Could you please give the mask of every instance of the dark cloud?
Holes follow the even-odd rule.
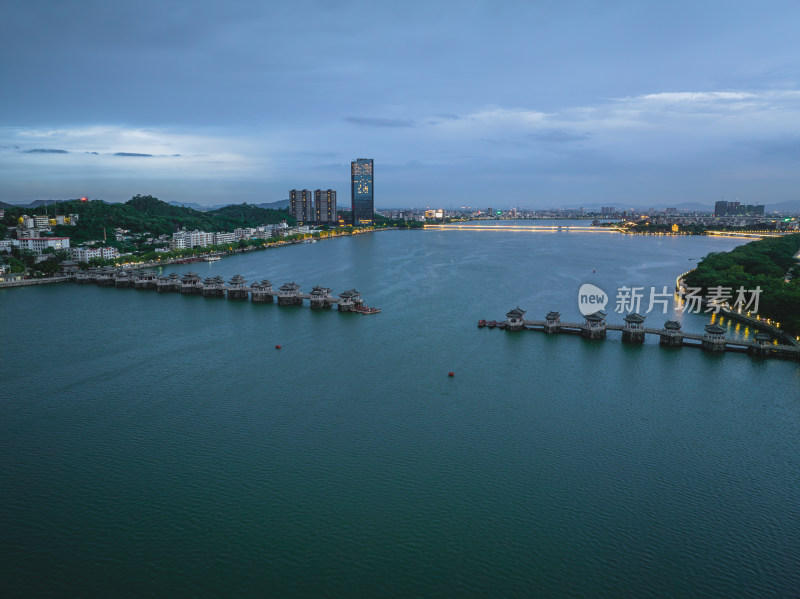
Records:
[[[92,155],[98,155],[98,152],[93,151],[91,152],[88,151],[84,153]]]
[[[568,142],[582,141],[586,140],[590,137],[585,134],[576,133],[563,129],[549,129],[527,135],[529,138],[536,141],[561,143]]]
[[[118,152],[113,154],[114,156],[129,157],[151,157],[154,155],[150,154],[141,153],[123,152]]]
[[[65,154],[69,153],[68,151],[61,149],[38,148],[36,149],[32,149],[23,151],[23,153],[31,153],[52,154]]]
[[[409,127],[413,127],[414,123],[410,120],[402,119],[376,118],[372,117],[345,117],[345,120],[354,124],[381,127],[393,127],[398,128]]]

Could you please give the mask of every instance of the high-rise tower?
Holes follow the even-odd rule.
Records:
[[[352,224],[355,226],[364,225],[368,226],[373,224],[374,212],[374,190],[373,167],[373,159],[367,159],[359,158],[351,163],[351,198]]]
[[[303,190],[290,190],[290,214],[299,222],[313,222],[313,199],[311,191],[305,189]]]
[[[325,224],[331,223],[336,224],[337,220],[337,208],[336,191],[331,189],[325,190],[317,189],[314,193],[315,217],[316,223]]]

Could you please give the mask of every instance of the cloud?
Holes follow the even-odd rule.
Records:
[[[343,120],[359,125],[363,125],[377,127],[392,127],[396,128],[413,127],[414,125],[413,121],[405,119],[396,119],[372,117],[352,117],[348,116]]]
[[[662,93],[647,94],[635,97],[641,100],[650,101],[676,103],[680,102],[685,103],[704,103],[724,101],[736,101],[752,99],[759,97],[755,94],[747,92],[660,92]]]
[[[32,153],[51,154],[65,154],[70,153],[66,150],[60,149],[37,148],[36,149],[24,150],[23,153],[34,154]]]
[[[590,136],[586,134],[572,132],[566,129],[543,129],[543,130],[531,133],[526,136],[534,141],[561,143],[589,140]]]
[[[113,154],[114,156],[127,157],[151,157],[154,155],[145,153],[123,152],[117,152]]]

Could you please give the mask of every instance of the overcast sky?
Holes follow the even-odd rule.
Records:
[[[800,4],[796,2],[593,0],[368,2],[330,1],[75,1],[5,0],[0,4],[0,201],[14,202],[86,196],[121,202],[140,192],[171,201],[202,203],[269,202],[287,198],[289,188],[337,188],[340,206],[349,206],[349,162],[360,157],[375,159],[375,207],[666,205],[724,199],[769,204],[798,198],[800,167]]]

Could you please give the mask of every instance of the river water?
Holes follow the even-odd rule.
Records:
[[[299,283],[305,292],[318,283],[340,291],[356,287],[382,313],[369,316],[134,290],[65,284],[0,290],[0,317],[4,334],[0,352],[0,523],[3,533],[3,597],[74,596],[483,597],[790,597],[800,591],[800,364],[734,354],[714,355],[690,348],[664,349],[652,338],[642,346],[625,345],[613,331],[605,342],[538,333],[477,329],[477,319],[500,319],[517,304],[534,320],[559,309],[564,320],[578,320],[577,288],[588,281],[612,294],[622,285],[673,289],[675,278],[708,252],[729,250],[742,241],[715,238],[626,236],[615,234],[397,230],[265,251],[167,269]],[[648,314],[648,326],[678,317],[686,330],[701,331],[709,315]],[[622,322],[611,301],[608,321]]]

